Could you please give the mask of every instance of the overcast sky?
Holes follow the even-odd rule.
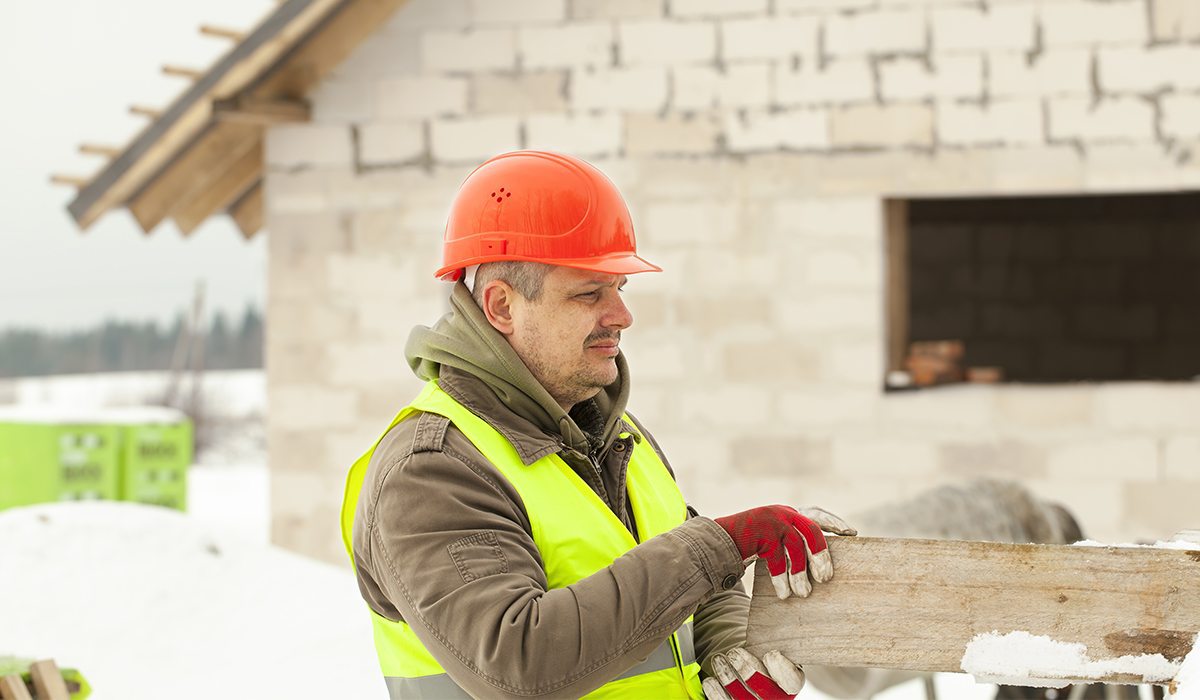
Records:
[[[5,91],[0,113],[0,330],[22,325],[59,330],[92,326],[107,318],[126,320],[167,320],[189,304],[198,279],[205,282],[208,305],[239,316],[250,301],[262,306],[265,294],[266,250],[264,234],[247,243],[225,215],[209,220],[186,240],[169,221],[145,237],[125,209],[108,213],[82,234],[64,208],[74,195],[73,188],[49,185],[50,173],[90,175],[102,165],[104,158],[80,155],[76,147],[83,142],[124,146],[147,122],[128,113],[130,103],[165,106],[187,86],[184,80],[161,75],[162,63],[206,68],[230,46],[230,42],[198,34],[201,22],[248,29],[276,4],[270,0],[51,0],[40,2],[11,2],[0,2],[0,75]]]

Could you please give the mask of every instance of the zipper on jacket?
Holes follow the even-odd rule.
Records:
[[[573,454],[580,458],[587,463],[590,469],[586,475],[580,474],[568,461],[568,464],[593,490],[611,510],[612,506],[610,502],[609,496],[603,482],[602,474],[599,468],[589,455],[584,454],[570,447],[564,442],[560,442],[561,451],[567,454]]]

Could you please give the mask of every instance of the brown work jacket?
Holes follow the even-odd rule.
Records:
[[[353,547],[360,591],[376,614],[411,625],[452,679],[472,696],[489,698],[578,697],[596,689],[643,660],[693,613],[696,655],[706,673],[711,655],[744,644],[749,601],[740,583],[744,563],[732,540],[713,520],[695,515],[673,530],[643,542],[599,572],[565,588],[550,590],[524,505],[513,487],[445,417],[422,413],[395,426],[380,442],[368,467],[353,527]],[[442,389],[505,436],[527,465],[556,451],[636,535],[624,479],[634,437],[619,438],[587,456],[508,408],[481,378],[443,365],[439,380]],[[638,427],[667,463],[652,437]]]

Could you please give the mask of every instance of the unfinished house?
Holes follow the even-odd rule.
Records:
[[[434,278],[448,203],[472,167],[497,152],[523,148],[558,149],[590,159],[628,196],[642,254],[666,271],[633,278],[626,292],[637,321],[623,341],[636,383],[631,408],[663,443],[685,490],[701,513],[717,515],[766,502],[818,504],[845,515],[949,481],[988,474],[1020,480],[1041,497],[1066,503],[1093,539],[1161,538],[1195,524],[1200,486],[1200,5],[1191,0],[286,0],[255,28],[231,33],[231,49],[80,189],[70,211],[84,228],[109,209],[128,207],[147,232],[169,219],[189,233],[211,216],[231,215],[245,234],[269,236],[267,367],[273,540],[296,551],[343,563],[337,520],[345,470],[419,388],[402,355],[409,329],[441,315],[449,289]]]

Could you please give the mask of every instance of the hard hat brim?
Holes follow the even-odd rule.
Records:
[[[598,257],[547,260],[513,256],[493,257],[469,261],[464,266],[445,267],[437,271],[436,276],[444,281],[456,281],[462,277],[464,268],[473,265],[504,260],[533,262],[616,275],[627,275],[648,272],[661,272],[662,268],[634,254],[622,254]]]

